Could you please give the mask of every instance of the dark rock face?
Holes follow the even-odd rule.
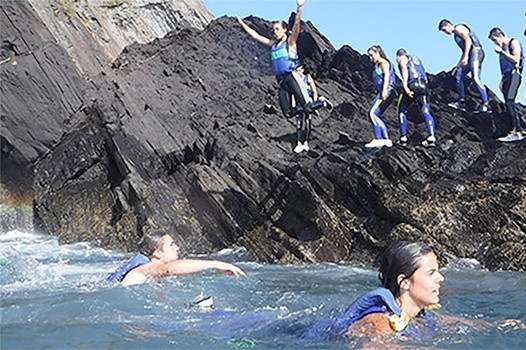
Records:
[[[202,253],[233,246],[245,246],[256,260],[276,262],[350,261],[368,264],[389,240],[403,238],[420,239],[432,243],[442,258],[463,257],[478,258],[487,268],[526,270],[526,158],[526,142],[502,144],[494,140],[511,129],[501,103],[493,102],[493,116],[453,113],[445,104],[455,96],[453,79],[445,72],[430,77],[432,111],[437,123],[438,146],[429,150],[419,145],[426,135],[424,121],[415,113],[410,124],[410,146],[368,151],[362,145],[373,137],[367,111],[374,95],[370,77],[372,66],[367,57],[346,46],[337,51],[309,22],[305,24],[300,39],[301,57],[315,67],[319,92],[336,103],[332,114],[324,111],[313,119],[312,149],[306,154],[291,153],[295,139],[294,121],[278,113],[276,83],[270,72],[268,49],[250,39],[230,17],[213,21],[205,30],[183,29],[146,45],[129,45],[114,63],[99,75],[83,81],[58,46],[46,43],[46,38],[34,38],[33,54],[20,60],[18,65],[1,64],[2,92],[2,183],[6,169],[17,167],[28,170],[22,178],[32,177],[36,222],[43,231],[59,236],[61,243],[88,239],[109,247],[133,250],[142,233],[162,226],[173,230],[180,245],[189,252]],[[395,107],[390,107],[385,116],[393,141],[399,136]],[[254,29],[269,35],[270,23],[257,18],[249,18]],[[48,78],[44,83],[38,76],[44,71]],[[35,19],[30,26],[43,26]],[[48,58],[36,61],[38,55]],[[475,102],[477,91],[471,91]]]

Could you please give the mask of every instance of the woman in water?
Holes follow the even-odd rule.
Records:
[[[429,246],[421,242],[415,241],[401,241],[390,245],[382,256],[379,271],[379,276],[382,286],[360,297],[346,309],[333,311],[329,319],[318,323],[303,334],[303,338],[312,339],[328,339],[345,335],[349,337],[361,336],[365,335],[370,337],[398,333],[416,339],[428,339],[432,337],[436,328],[436,323],[430,310],[438,305],[440,285],[444,279],[438,269],[437,257]]]
[[[435,323],[429,310],[438,306],[440,285],[445,280],[440,272],[436,255],[430,247],[422,242],[401,241],[390,245],[382,257],[379,272],[379,278],[383,287],[374,290],[361,297],[351,305],[347,311],[351,316],[345,335],[352,335],[365,334],[369,336],[381,335],[402,332],[420,338],[434,332]]]

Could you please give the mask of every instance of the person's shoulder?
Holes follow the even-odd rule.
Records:
[[[148,263],[144,265],[142,265],[128,272],[121,282],[124,285],[129,285],[140,284],[145,283],[148,279],[149,274],[147,272],[147,265],[149,265],[153,263]]]

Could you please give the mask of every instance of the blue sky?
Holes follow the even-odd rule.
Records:
[[[378,44],[383,47],[390,60],[394,61],[396,49],[403,47],[410,53],[420,57],[429,73],[435,74],[444,71],[449,71],[459,60],[461,52],[452,37],[438,31],[438,22],[445,17],[455,24],[466,24],[476,33],[484,48],[486,55],[482,68],[482,81],[502,99],[499,89],[500,73],[497,54],[493,51],[494,44],[487,38],[491,28],[498,25],[509,37],[514,36],[518,38],[526,51],[526,39],[523,34],[526,26],[526,0],[499,0],[495,1],[477,0],[441,0],[308,0],[304,7],[303,19],[310,21],[328,38],[336,49],[346,44],[363,54],[371,45]],[[290,12],[296,9],[296,0],[204,0],[205,4],[216,17],[238,14],[241,18],[252,15],[269,20],[288,19]],[[524,78],[516,101],[526,104],[526,78]]]

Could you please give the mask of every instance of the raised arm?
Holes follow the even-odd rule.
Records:
[[[288,42],[290,46],[294,46],[295,45],[300,33],[301,20],[302,8],[306,1],[307,0],[297,0],[297,6],[296,15],[295,17],[291,34],[288,39]]]
[[[247,25],[240,17],[236,15],[236,17],[242,28],[253,38],[257,41],[264,44],[268,46],[272,46],[273,42],[274,41],[261,35]]]

